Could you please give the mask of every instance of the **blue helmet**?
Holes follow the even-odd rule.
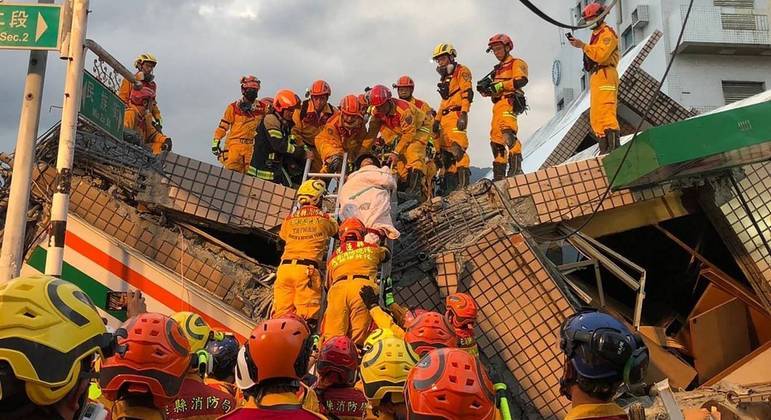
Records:
[[[240,345],[236,338],[232,335],[224,335],[223,340],[211,340],[207,343],[206,348],[207,352],[212,356],[213,360],[212,370],[210,376],[220,380],[223,380],[229,376],[234,374]]]
[[[591,380],[623,381],[630,385],[640,382],[648,363],[648,352],[640,336],[629,330],[626,325],[610,315],[594,310],[586,310],[577,313],[566,319],[561,328],[560,348],[581,377]]]

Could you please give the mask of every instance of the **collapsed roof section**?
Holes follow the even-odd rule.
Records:
[[[557,114],[529,138],[523,140],[523,169],[528,172],[565,162],[572,156],[593,144],[591,129],[589,123],[589,92],[585,89],[580,96],[563,112]],[[623,56],[618,67],[620,78],[618,115],[623,135],[630,134],[639,122],[657,90],[658,82],[655,78],[643,70],[641,66],[662,36],[662,32],[656,31],[643,42]],[[645,119],[644,128],[680,121],[694,114],[661,92],[653,103]]]

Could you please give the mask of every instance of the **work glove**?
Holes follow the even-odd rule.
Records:
[[[499,93],[503,91],[503,84],[502,82],[498,82],[492,85],[492,89],[495,94]]]
[[[468,117],[467,112],[461,112],[461,114],[458,119],[456,126],[457,129],[461,131],[465,131],[467,127],[467,121]]]
[[[439,134],[440,130],[440,122],[439,120],[435,120],[433,123],[432,132],[436,134]]]
[[[383,297],[383,301],[386,309],[395,303],[394,295],[393,280],[389,275],[381,284],[381,293]]]
[[[211,144],[211,148],[212,152],[215,157],[219,157],[222,152],[220,148],[220,140],[215,138],[213,138]]]
[[[364,286],[360,289],[359,294],[364,304],[368,310],[378,306],[378,297],[374,289],[370,286]]]

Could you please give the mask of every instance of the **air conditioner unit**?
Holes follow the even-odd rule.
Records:
[[[631,12],[632,28],[641,28],[647,25],[649,21],[649,5],[639,5]]]

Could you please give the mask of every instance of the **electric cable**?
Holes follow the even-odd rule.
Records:
[[[566,234],[555,237],[551,237],[532,235],[534,239],[545,241],[560,241],[565,240],[571,237],[587,226],[593,219],[599,211],[603,203],[611,191],[613,185],[619,174],[621,169],[626,161],[635,141],[639,134],[641,129],[649,114],[653,105],[660,95],[662,87],[671,69],[677,55],[693,6],[695,0],[690,0],[681,28],[672,56],[668,63],[665,71],[658,85],[654,94],[649,101],[642,116],[624,153],[619,164],[610,180],[606,189],[600,198],[592,212],[586,220],[577,228]],[[562,214],[561,218],[571,213],[579,205]],[[519,0],[524,2],[525,0]]]
[[[610,11],[611,11],[618,1],[619,0],[613,0],[611,4],[607,6],[603,6],[604,9],[602,13],[595,18],[582,25],[572,25],[563,23],[551,17],[528,0],[519,0],[522,4],[542,19],[556,26],[563,28],[575,30],[583,29],[592,27],[599,21],[605,18]]]

